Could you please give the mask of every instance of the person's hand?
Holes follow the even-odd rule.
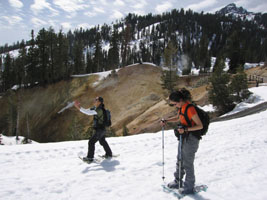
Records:
[[[183,128],[178,128],[179,135],[180,134],[184,134],[185,133],[185,129],[182,127]]]
[[[74,106],[78,109],[80,109],[80,102],[76,100],[74,102]]]
[[[165,127],[166,123],[166,120],[165,119],[161,119],[160,123],[161,127]]]
[[[182,127],[178,127],[178,130],[179,134],[183,134],[187,132],[187,127],[186,127],[180,126]]]

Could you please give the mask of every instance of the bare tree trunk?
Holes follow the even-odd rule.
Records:
[[[27,113],[27,135],[26,142],[27,144],[30,137],[30,133],[29,124],[29,113]]]
[[[19,94],[18,95],[18,100],[17,113],[17,117],[16,132],[16,143],[19,139],[19,127],[20,113],[20,108],[21,98]]]

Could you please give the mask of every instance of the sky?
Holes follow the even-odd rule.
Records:
[[[190,9],[196,12],[201,12],[201,11],[213,13],[231,3],[235,3],[238,7],[241,6],[251,12],[256,12],[267,13],[267,4],[266,0],[226,0],[222,1],[218,0],[138,0],[0,0],[0,46],[7,44],[11,45],[15,42],[23,40],[29,40],[31,31],[34,30],[36,35],[40,29],[45,28],[53,27],[57,33],[61,29],[66,33],[67,31],[81,28],[90,28],[100,24],[110,24],[124,17],[129,13],[134,13],[140,15],[145,15],[149,13],[158,14],[176,9],[184,8],[185,10]]]

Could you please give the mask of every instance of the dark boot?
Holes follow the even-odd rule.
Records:
[[[175,180],[167,184],[169,185],[166,185],[170,188],[177,189],[179,189],[179,180],[175,179]],[[183,187],[183,182],[184,181],[180,180],[180,188]]]

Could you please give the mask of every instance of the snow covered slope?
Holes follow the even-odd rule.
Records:
[[[146,134],[133,136],[112,138],[107,139],[114,153],[121,155],[111,160],[105,160],[98,164],[94,163],[90,165],[82,162],[78,157],[87,154],[87,141],[8,146],[0,146],[0,165],[1,169],[0,178],[1,185],[0,190],[0,199],[11,200],[25,199],[30,200],[70,200],[74,199],[85,200],[101,200],[105,199],[120,200],[155,200],[176,199],[175,197],[162,191],[162,132],[152,134]],[[188,196],[183,199],[242,200],[267,200],[267,125],[267,110],[259,113],[245,117],[228,121],[212,123],[207,135],[201,141],[199,149],[196,155],[195,168],[197,184],[202,183],[206,184],[210,187],[207,192],[202,192],[196,196]],[[165,131],[165,172],[166,182],[172,181],[175,168],[178,141],[172,131]],[[98,143],[96,149],[96,155],[105,153]],[[266,86],[260,88],[266,91]]]

